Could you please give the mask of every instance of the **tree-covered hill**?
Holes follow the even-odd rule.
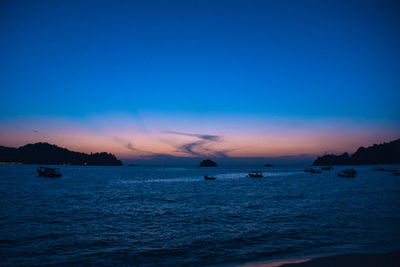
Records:
[[[17,162],[27,164],[60,164],[83,165],[109,165],[118,166],[122,165],[122,162],[116,158],[113,154],[104,152],[87,154],[86,153],[76,152],[50,144],[39,142],[41,143],[29,144],[16,148],[0,146],[0,162]]]
[[[380,145],[375,144],[372,146],[366,148],[360,147],[354,154],[350,155],[348,153],[344,153],[340,155],[336,155],[330,154],[319,157],[314,161],[313,165],[317,166],[328,165],[357,165],[380,164],[400,164],[400,139],[397,139],[388,143],[378,144]]]

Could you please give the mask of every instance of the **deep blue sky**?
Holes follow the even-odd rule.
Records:
[[[7,125],[22,118],[67,118],[85,121],[87,117],[112,113],[133,115],[143,113],[176,118],[183,114],[188,117],[185,128],[159,128],[163,130],[197,133],[203,129],[190,124],[190,117],[198,121],[207,114],[232,121],[238,116],[243,120],[256,118],[295,119],[300,121],[334,119],[347,121],[349,127],[358,120],[375,125],[375,136],[390,130],[376,124],[384,121],[393,133],[393,127],[400,130],[400,5],[398,1],[4,1],[0,1],[0,129],[4,131]],[[214,130],[220,132],[217,122],[200,134],[214,134]],[[2,143],[7,143],[6,136],[2,136]],[[356,129],[362,133],[370,130]]]
[[[328,116],[400,119],[399,101],[400,97],[400,8],[395,1],[163,1],[2,1],[0,17],[0,56],[1,116],[30,115],[54,115],[79,116],[83,114],[112,110],[134,112],[138,110],[206,112],[249,113],[291,116]]]

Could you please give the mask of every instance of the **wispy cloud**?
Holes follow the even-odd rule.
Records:
[[[203,140],[214,141],[220,141],[221,139],[221,137],[216,135],[200,134],[187,133],[171,131],[161,131],[164,133],[179,135],[194,137],[196,137]]]
[[[198,139],[198,140],[178,146],[177,149],[179,152],[183,152],[189,154],[193,156],[206,156],[223,157],[227,157],[226,153],[229,150],[218,150],[210,149],[206,144],[212,143],[221,142],[222,138],[220,136],[207,134],[203,134],[187,133],[171,131],[162,131],[163,133],[193,137]]]
[[[138,152],[140,152],[142,154],[155,154],[155,153],[148,151],[143,150],[135,148],[133,144],[133,143],[128,140],[127,139],[115,136],[114,139],[113,137],[114,142],[120,143],[122,145],[126,148],[133,151]]]
[[[125,148],[130,149],[128,150],[138,151],[138,150],[134,148],[133,144],[128,140],[120,137],[114,137],[113,140],[118,143],[122,144]]]

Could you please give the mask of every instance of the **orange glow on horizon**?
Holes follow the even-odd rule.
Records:
[[[55,118],[22,120],[16,123],[4,123],[0,125],[0,145],[15,147],[37,142],[47,142],[76,151],[88,153],[104,151],[113,153],[120,158],[145,158],[160,154],[182,157],[193,157],[200,156],[217,157],[221,156],[234,157],[270,157],[307,154],[312,155],[319,155],[326,152],[333,153],[353,152],[360,146],[366,146],[399,138],[400,132],[398,128],[391,128],[382,133],[380,125],[354,125],[344,122],[321,123],[315,122],[301,123],[290,121],[286,122],[271,120],[243,120],[239,119],[225,120],[218,119],[199,125],[202,118],[198,118],[191,121],[194,126],[187,124],[188,120],[177,120],[176,125],[166,125],[164,118],[141,118],[139,123],[137,119],[128,117],[104,117],[89,118],[85,121],[64,120]]]

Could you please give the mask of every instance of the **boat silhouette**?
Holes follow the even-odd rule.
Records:
[[[262,178],[263,177],[262,173],[254,172],[250,172],[249,174],[248,172],[248,177],[255,178]]]
[[[37,167],[37,171],[39,175],[39,176],[51,178],[57,178],[63,176],[58,168],[51,168],[43,167],[39,167],[38,169]]]

